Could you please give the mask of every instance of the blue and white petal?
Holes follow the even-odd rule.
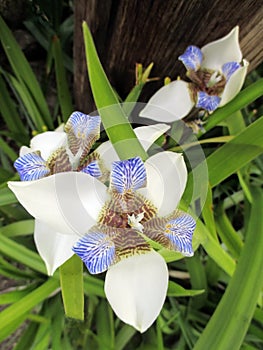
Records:
[[[83,172],[97,178],[103,175],[102,174],[100,167],[98,163],[98,161],[94,161],[90,163],[80,171]]]
[[[209,95],[206,93],[202,91],[199,91],[197,94],[197,101],[196,106],[197,108],[201,108],[208,111],[208,112],[212,112],[216,109],[217,109],[220,103],[221,98],[219,96],[213,95]]]
[[[187,178],[187,169],[182,155],[174,152],[165,151],[156,154],[147,159],[145,163],[147,178],[147,186],[138,190],[143,196],[150,200],[157,209],[160,216],[165,216],[170,214],[177,206],[182,196],[185,189]]]
[[[100,116],[91,116],[77,111],[72,113],[66,124],[65,129],[72,129],[77,139],[86,139],[91,134],[98,133],[100,129],[100,126],[101,120]]]
[[[110,238],[105,234],[100,232],[92,231],[83,237],[73,246],[73,250],[83,261],[91,274],[97,274],[106,271],[113,262],[115,257],[115,248],[114,244]]]
[[[101,120],[100,116],[91,116],[77,111],[72,113],[65,126],[65,130],[68,135],[68,141],[71,152],[75,155],[77,154],[79,150],[88,152],[91,147],[95,141],[99,138]]]
[[[229,63],[225,63],[222,67],[222,71],[226,79],[226,81],[228,81],[234,72],[241,67],[240,63],[236,62],[227,62]]]
[[[48,159],[52,154],[53,152],[62,147],[66,147],[67,143],[67,136],[65,132],[57,131],[49,131],[42,133],[35,136],[31,139],[30,144],[32,151],[40,151],[41,155],[42,156],[44,160],[49,160]]]
[[[225,88],[221,96],[220,106],[224,105],[233,99],[240,91],[244,83],[247,73],[249,63],[245,60],[243,60],[243,65],[233,73],[227,82],[225,86]]]
[[[176,217],[172,219],[166,224],[165,229],[165,235],[172,243],[176,250],[180,251],[183,255],[188,256],[192,256],[194,253],[192,247],[192,240],[193,232],[196,226],[195,220],[189,215],[185,213],[181,212],[176,212]]]
[[[35,152],[31,153],[29,153],[25,154],[17,159],[14,163],[15,168],[19,174],[21,179],[21,181],[28,181],[37,180],[48,175],[50,173],[50,169],[47,167],[46,162],[41,156],[39,153]]]
[[[200,67],[202,62],[203,56],[202,52],[198,47],[194,46],[189,46],[182,55],[179,56],[178,59],[183,62],[183,63],[187,70],[192,70],[196,71],[199,70]]]
[[[113,162],[112,166],[111,177],[110,183],[111,189],[115,190],[119,193],[123,194],[128,191],[135,191],[140,188],[145,186],[146,182],[146,172],[144,164],[140,157],[136,157],[126,160]]]

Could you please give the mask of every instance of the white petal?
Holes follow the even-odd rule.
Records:
[[[120,160],[115,150],[110,141],[105,141],[107,142],[103,142],[96,150],[96,151],[100,156],[104,163],[104,164],[109,171],[111,169],[111,165],[114,161],[118,161]]]
[[[30,148],[31,147],[24,146],[23,145],[20,149],[19,154],[20,157],[26,154],[34,152],[35,151]]]
[[[72,247],[79,238],[79,235],[64,235],[53,230],[47,225],[43,223],[36,219],[35,224],[34,238],[37,249],[41,257],[44,261],[46,265],[48,275],[53,275],[56,269],[73,256],[74,252],[72,251]]]
[[[134,131],[136,135],[143,147],[146,152],[154,142],[162,135],[170,129],[170,126],[166,124],[154,124],[154,125],[138,127],[134,129]]]
[[[240,49],[238,37],[239,35],[239,27],[237,26],[232,29],[232,31],[224,37],[218,40],[212,42],[202,47],[201,51],[203,52],[204,57],[202,63],[202,67],[215,70],[221,71],[223,64],[230,62],[241,62],[242,58],[242,53]]]
[[[158,316],[165,300],[168,284],[168,271],[167,266],[163,258],[157,252],[153,251],[149,253],[133,256],[122,260],[108,269],[105,280],[105,290],[106,296],[112,308],[118,317],[124,322],[132,326],[141,332],[145,332],[152,324]]]
[[[150,99],[145,108],[140,112],[140,116],[151,119],[164,122],[172,122],[176,120],[180,120],[189,113],[194,105],[194,101],[192,101],[190,92],[188,87],[188,83],[181,80],[176,80],[158,90]]]
[[[170,129],[170,126],[165,124],[154,124],[156,125],[138,127],[134,129],[135,134],[141,143],[146,152],[152,144],[163,134]],[[112,162],[120,160],[115,150],[110,141],[106,141],[99,146],[96,150],[100,155],[104,162],[105,166],[110,170]]]
[[[170,214],[177,206],[185,189],[187,178],[187,171],[183,156],[180,154],[168,151],[158,153],[146,160],[145,164],[147,175],[147,187],[139,190],[138,191],[150,200],[157,208],[160,215],[163,216]]]
[[[246,76],[249,63],[245,60],[243,60],[243,66],[235,71],[230,78],[226,85],[222,95],[221,98],[220,106],[224,105],[233,99],[240,91],[243,85]]]
[[[101,182],[87,174],[74,172],[68,172],[66,173],[60,173],[38,180],[32,181],[10,182],[7,184],[14,193],[19,201],[32,216],[49,225],[54,230],[66,234],[85,234],[91,226],[95,224],[99,213],[107,197],[107,188]]]
[[[67,143],[67,137],[66,133],[62,132],[48,131],[37,135],[31,139],[30,145],[32,150],[35,151],[40,151],[42,156],[46,161],[50,155],[57,149],[60,147],[65,146]]]

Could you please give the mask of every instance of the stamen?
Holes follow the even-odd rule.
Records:
[[[218,75],[218,72],[215,71],[211,76],[207,84],[205,85],[209,88],[213,87],[215,85],[222,80],[222,76]]]
[[[144,214],[143,212],[136,215],[135,214],[129,215],[127,213],[128,218],[128,222],[129,226],[136,229],[140,232],[143,232],[143,225],[139,222],[144,218]]]

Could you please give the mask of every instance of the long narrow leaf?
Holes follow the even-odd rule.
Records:
[[[245,107],[254,101],[258,98],[263,95],[263,78],[260,79],[243,90],[230,102],[226,105],[221,108],[217,109],[210,117],[205,127],[206,132],[211,129],[223,120],[235,112]]]
[[[34,307],[49,296],[59,285],[59,280],[51,278],[45,282],[39,287],[18,301],[7,308],[0,312],[0,325],[1,323],[0,332],[0,342],[4,339],[6,335],[6,330],[11,324],[17,320],[19,324],[23,318],[26,314],[28,312]]]
[[[55,67],[57,87],[59,101],[62,114],[62,118],[63,122],[66,122],[73,111],[72,100],[69,89],[68,84],[66,77],[66,72],[64,66],[62,53],[60,41],[58,37],[54,35],[52,43],[53,49],[53,55],[55,63]]]
[[[263,285],[263,256],[262,252],[263,242],[263,226],[262,224],[263,210],[262,204],[263,200],[263,192],[259,189],[253,189],[253,201],[249,223],[246,235],[246,241],[244,246],[234,274],[216,310],[196,344],[194,350],[212,349],[223,350],[239,350],[245,336],[257,304],[259,294]]]
[[[18,80],[24,83],[43,119],[43,125],[47,125],[51,129],[53,128],[53,124],[49,110],[45,99],[39,84],[29,64],[14,37],[2,18],[0,16],[0,39],[11,66]]]
[[[120,158],[123,159],[139,156],[144,160],[147,158],[147,155],[137,138],[115,94],[108,80],[98,57],[94,43],[89,29],[86,23],[84,21],[83,26],[84,38],[88,70],[90,82],[95,102],[102,120],[103,124],[108,136]]]
[[[67,317],[83,320],[84,318],[84,307],[83,284],[83,264],[81,259],[75,255],[74,255],[60,267],[60,279],[62,292],[62,296],[65,310]]]

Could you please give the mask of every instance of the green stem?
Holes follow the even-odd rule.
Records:
[[[62,296],[64,305],[65,312],[67,317],[83,320],[84,318],[84,302],[83,279],[83,264],[81,260],[75,255],[64,263],[60,268],[60,280],[62,292]]]

